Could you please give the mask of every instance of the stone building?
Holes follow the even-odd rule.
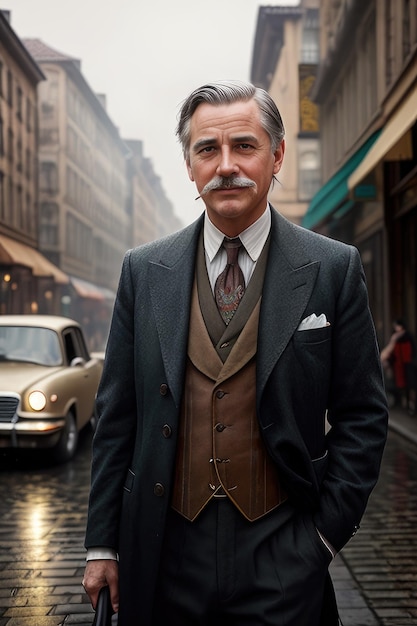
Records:
[[[417,0],[322,0],[320,4],[320,23],[321,55],[318,75],[313,92],[313,99],[319,105],[322,151],[322,186],[311,202],[303,222],[306,227],[356,245],[360,250],[367,277],[371,306],[381,344],[386,341],[391,332],[392,318],[404,317],[413,333],[417,331],[417,37]]]
[[[315,79],[319,58],[319,15],[318,10],[319,0],[302,0],[298,6],[261,6],[258,13],[251,67],[251,81],[256,85],[268,91],[278,106],[284,121],[286,141],[286,152],[283,166],[278,176],[279,183],[275,183],[270,195],[271,202],[284,215],[296,223],[300,223],[311,199],[320,186],[320,167],[319,119],[317,105],[311,101],[311,92]]]
[[[62,311],[83,323],[91,339],[91,348],[100,348],[106,335],[122,260],[125,251],[130,245],[130,216],[128,208],[128,186],[126,170],[126,159],[129,152],[116,127],[106,111],[104,97],[94,93],[82,74],[80,61],[53,49],[38,39],[23,39],[24,45],[40,67],[46,79],[38,86],[39,109],[39,243],[41,251],[70,277],[71,288],[62,302]]]
[[[181,228],[183,224],[175,215],[172,204],[166,195],[160,178],[154,170],[151,160],[143,155],[143,142],[139,140],[129,140],[124,140],[132,155],[129,161],[129,173],[131,200],[132,230],[132,246],[136,246],[164,236]]]
[[[69,282],[67,276],[38,251],[38,176],[37,145],[38,132],[37,119],[37,84],[45,79],[42,71],[27,51],[11,27],[9,12],[0,11],[0,314],[48,312],[58,304],[60,287]]]
[[[40,244],[42,251],[68,274],[89,282],[98,287],[115,288],[123,253],[129,245],[130,228],[127,200],[126,161],[128,149],[120,137],[118,130],[106,112],[104,98],[94,93],[82,74],[81,62],[51,48],[38,39],[24,39],[23,43],[41,68],[46,78],[39,86],[39,187],[40,199],[39,218]]]

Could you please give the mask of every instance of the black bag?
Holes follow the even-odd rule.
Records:
[[[109,588],[110,587],[106,586],[101,588],[98,599],[94,621],[92,626],[111,626],[111,619],[113,611],[110,599],[110,593]]]

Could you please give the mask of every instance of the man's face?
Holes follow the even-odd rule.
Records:
[[[220,105],[200,104],[191,118],[190,148],[187,166],[189,177],[194,182],[206,206],[208,215],[217,228],[230,237],[236,236],[257,220],[266,208],[268,191],[274,174],[278,173],[282,164],[285,147],[284,140],[273,154],[269,136],[261,125],[259,109],[255,101],[251,101]]]

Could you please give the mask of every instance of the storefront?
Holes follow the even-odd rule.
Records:
[[[361,190],[371,181],[377,181],[383,207],[386,248],[386,273],[388,285],[387,307],[388,317],[385,327],[385,338],[391,331],[392,318],[402,317],[413,334],[417,335],[417,256],[416,252],[417,230],[417,87],[414,87],[385,125],[378,139],[347,182],[352,198],[360,198]]]
[[[69,282],[68,276],[52,263],[37,250],[25,244],[4,235],[0,234],[0,314],[32,314],[36,313],[55,314],[61,314],[61,300]]]
[[[348,181],[352,175],[362,163],[380,136],[380,131],[377,131],[367,140],[319,191],[314,197],[303,220],[302,225],[322,234],[356,246],[360,252],[366,276],[371,310],[373,315],[379,342],[383,341],[387,315],[385,303],[387,299],[386,284],[384,222],[383,203],[379,197],[376,181],[369,181],[360,187],[361,197],[354,198],[350,192]]]

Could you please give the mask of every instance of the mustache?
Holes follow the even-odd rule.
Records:
[[[216,176],[205,185],[200,194],[195,200],[197,200],[213,190],[225,189],[238,188],[255,187],[256,183],[252,179],[244,177],[236,176],[224,177],[220,176]]]

